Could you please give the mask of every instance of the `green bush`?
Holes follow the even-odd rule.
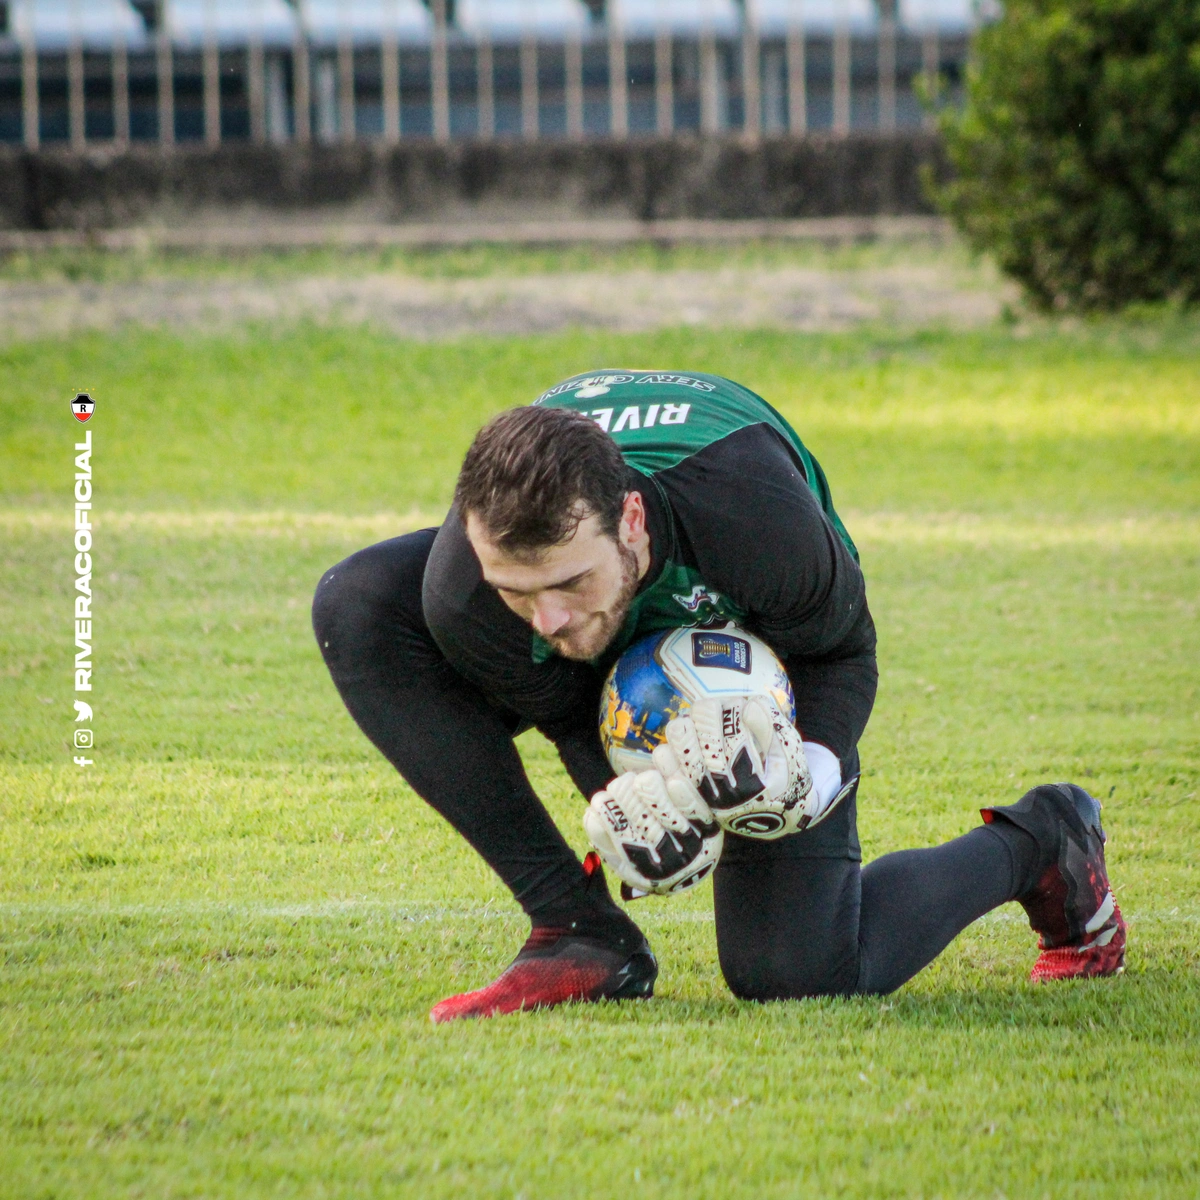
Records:
[[[1200,300],[1200,3],[1195,0],[1006,0],[1002,18],[979,32],[969,73],[966,105],[941,117],[954,177],[938,190],[941,204],[975,247],[993,254],[1003,269],[1023,284],[1032,302],[1043,308],[1116,309],[1135,301]]]

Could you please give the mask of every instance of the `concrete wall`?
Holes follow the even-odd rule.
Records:
[[[919,134],[766,140],[753,147],[732,139],[562,143],[409,143],[391,149],[371,145],[183,148],[170,153],[138,148],[124,153],[0,150],[0,228],[30,230],[108,228],[233,213],[336,215],[383,221],[623,216],[639,219],[863,216],[929,213],[931,208],[922,184],[922,167],[944,175],[945,165],[935,136]]]

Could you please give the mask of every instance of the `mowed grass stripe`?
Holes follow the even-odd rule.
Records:
[[[963,512],[867,512],[847,510],[841,514],[856,541],[886,543],[943,543],[970,546],[1004,545],[1032,549],[1071,545],[1122,546],[1200,546],[1200,515],[1162,513],[1090,520],[1063,519],[1048,513],[1043,519]],[[91,517],[97,533],[149,532],[165,538],[234,536],[280,538],[295,534],[324,534],[334,537],[389,537],[440,524],[445,514],[430,512],[389,513],[352,515],[324,512],[194,510],[190,511],[105,511],[100,506]],[[47,508],[0,508],[0,530],[12,533],[56,533],[73,529],[72,513]]]
[[[65,404],[83,379],[99,401],[94,427],[98,499],[113,509],[194,510],[445,513],[456,473],[475,430],[494,412],[532,400],[550,384],[578,372],[624,365],[722,373],[756,390],[790,420],[826,470],[839,508],[864,512],[961,510],[1032,516],[1055,512],[1083,520],[1158,512],[1200,513],[1200,319],[1147,325],[1102,323],[1070,329],[1040,328],[1026,337],[998,329],[963,336],[943,331],[806,336],[770,331],[690,329],[631,335],[589,330],[525,338],[473,338],[446,347],[412,343],[361,329],[248,329],[242,337],[187,337],[137,330],[0,349],[0,492],[10,504],[52,506],[64,499],[65,457],[77,434]]]

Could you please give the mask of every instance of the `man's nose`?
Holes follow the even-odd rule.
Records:
[[[569,622],[570,614],[566,606],[552,596],[539,596],[534,599],[531,625],[540,636],[547,637],[555,635]]]

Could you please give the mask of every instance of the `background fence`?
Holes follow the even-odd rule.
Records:
[[[915,129],[927,119],[919,97],[922,77],[952,100],[960,85],[972,26],[985,15],[972,0],[588,0],[171,0],[0,0],[0,141],[35,149],[48,144],[202,144],[424,139],[575,139],[734,133],[746,137]]]

